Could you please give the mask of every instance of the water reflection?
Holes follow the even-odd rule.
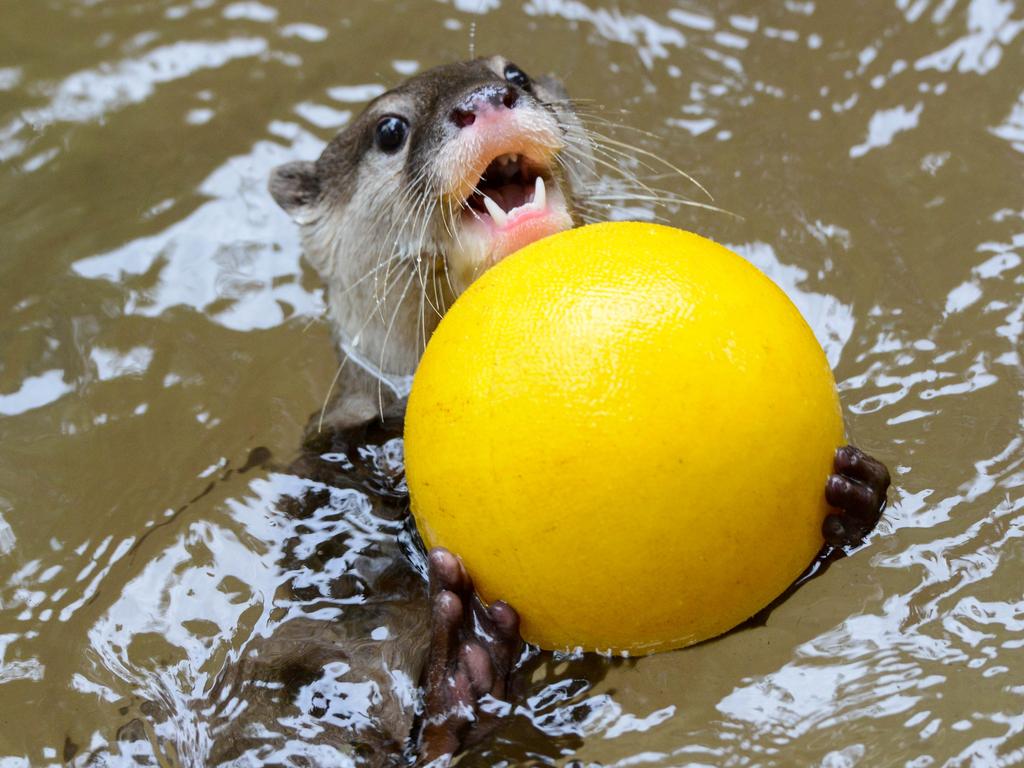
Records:
[[[130,242],[112,251],[82,259],[71,265],[76,274],[86,278],[107,280],[116,284],[141,285],[130,292],[126,312],[155,317],[178,305],[189,306],[214,318],[228,328],[246,330],[275,326],[295,315],[319,315],[323,308],[319,296],[302,286],[297,231],[284,215],[267,207],[264,190],[271,168],[294,157],[312,155],[320,145],[316,138],[293,123],[272,125],[271,132],[288,137],[288,147],[269,141],[260,142],[249,155],[231,159],[202,183],[197,191],[209,200],[187,217],[155,235]]]
[[[17,415],[33,409],[47,405],[57,400],[72,390],[71,386],[64,382],[63,372],[59,370],[50,370],[38,376],[31,376],[24,379],[17,391],[0,396],[0,414],[7,416]]]
[[[256,38],[236,38],[216,43],[182,41],[152,50],[138,58],[105,64],[98,69],[74,73],[55,86],[46,106],[25,111],[20,115],[20,122],[37,133],[56,122],[84,122],[98,119],[112,112],[143,101],[152,95],[158,85],[187,78],[204,69],[217,69],[234,59],[255,57],[267,50],[267,41]],[[5,134],[8,129],[0,128],[0,134]]]

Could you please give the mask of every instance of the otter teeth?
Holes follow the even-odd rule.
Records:
[[[546,207],[546,186],[542,177],[537,176],[535,180],[533,198],[509,211],[504,210],[502,206],[486,195],[481,195],[484,207],[496,226],[500,228],[506,226],[511,218],[516,212],[529,210],[544,211]]]
[[[484,206],[494,222],[499,227],[503,227],[507,224],[508,218],[508,214],[496,203],[489,197],[484,194],[483,199]]]

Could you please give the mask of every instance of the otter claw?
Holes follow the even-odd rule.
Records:
[[[844,446],[837,450],[834,458],[833,473],[826,481],[825,496],[828,503],[835,508],[835,512],[827,516],[822,526],[822,532],[826,542],[834,548],[858,544],[875,526],[880,518],[886,502],[886,496],[890,481],[889,472],[883,464],[852,446]]]
[[[487,608],[475,593],[471,579],[459,559],[445,549],[435,548],[428,554],[428,565],[432,611],[430,647],[423,680],[424,702],[418,741],[418,764],[425,765],[452,755],[486,735],[496,725],[493,715],[483,711],[481,704],[485,698],[505,699],[509,688],[508,679],[521,648],[518,614],[506,603],[498,602]]]

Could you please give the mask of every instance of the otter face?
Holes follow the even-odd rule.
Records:
[[[302,226],[307,257],[324,278],[336,328],[360,353],[380,356],[380,370],[411,373],[430,332],[451,301],[486,269],[521,246],[579,223],[576,207],[587,183],[595,177],[589,141],[558,80],[532,77],[504,58],[497,56],[442,66],[421,73],[371,102],[357,119],[330,142],[317,162],[292,162],[274,169],[269,186],[274,199]]]
[[[422,130],[410,137],[407,172],[424,171],[422,184],[426,193],[439,201],[442,215],[448,222],[452,236],[444,253],[446,266],[455,290],[460,292],[489,266],[530,242],[572,226],[572,179],[567,179],[557,161],[567,148],[569,122],[555,107],[565,102],[556,83],[532,79],[518,67],[498,57],[460,68],[461,82],[450,82],[451,91],[438,97]]]

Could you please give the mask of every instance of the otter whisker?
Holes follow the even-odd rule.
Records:
[[[665,204],[674,204],[698,208],[724,214],[743,221],[743,216],[713,205],[678,197],[653,195],[619,194],[608,194],[606,195],[593,195],[588,198],[593,201],[626,200],[632,200],[653,202]]]
[[[427,294],[426,275],[426,270],[424,261],[422,256],[424,249],[427,228],[430,223],[433,212],[437,206],[436,201],[431,203],[422,223],[419,240],[419,246],[417,250],[417,255],[415,260],[417,273],[420,279],[421,291],[421,302],[424,298],[440,318],[441,314],[436,305],[431,303]]]
[[[455,242],[460,251],[463,247],[459,233],[460,229],[456,224],[455,219],[456,215],[452,208],[452,200],[448,197],[448,209],[452,219],[452,225],[455,230]],[[442,255],[441,260],[444,267],[445,276],[448,287],[454,297],[458,293],[452,283],[448,263],[448,259]],[[467,209],[471,210],[467,204],[464,202],[460,204],[460,212]]]
[[[428,208],[426,199],[421,195],[416,198],[409,213],[403,221],[399,234],[396,238],[392,253],[397,253],[401,250],[407,227],[410,233],[420,226],[421,218],[425,225],[431,212]],[[419,241],[415,248],[407,249],[405,253],[400,253],[401,258],[407,258],[411,255],[418,255],[422,247],[423,238],[421,230]],[[408,194],[411,194],[413,190],[417,190],[425,177],[425,173],[422,169],[410,184]],[[383,307],[381,307],[381,323],[386,322]],[[385,285],[387,284],[389,275],[385,273]]]
[[[615,214],[628,213],[628,209],[626,209],[621,206],[598,201],[588,204],[588,207],[595,209],[595,213],[584,216],[588,223],[597,223],[610,220],[615,220]],[[644,208],[644,215],[643,220],[666,224],[670,224],[668,219],[648,208]]]
[[[614,146],[607,146],[601,142],[602,137],[591,130],[583,127],[584,135],[580,137],[567,137],[567,142],[571,147],[571,151],[582,151],[589,159],[595,151],[599,151],[605,157],[614,162],[625,161],[631,164],[640,166],[654,172],[654,168],[641,160]],[[626,170],[620,166],[620,173],[626,174]],[[630,174],[632,178],[636,178],[634,175]]]
[[[443,307],[443,298],[441,286],[441,282],[437,277],[437,267],[436,260],[432,260],[429,265],[425,265],[425,269],[429,269],[428,276],[430,277],[434,293],[434,305],[438,314],[438,318],[443,317],[445,309]]]
[[[412,261],[414,273],[418,278],[420,283],[419,311],[417,318],[417,335],[422,336],[425,345],[426,324],[425,317],[425,304],[430,303],[424,274],[421,268],[423,264],[423,255],[427,231],[434,211],[437,207],[437,199],[432,199],[428,202],[424,202],[420,210],[421,214],[417,219],[416,226],[420,227],[414,251],[415,255]],[[387,339],[386,335],[384,346],[386,347]],[[400,301],[404,300],[405,292]],[[390,335],[390,327],[387,334]],[[435,311],[440,311],[435,307]]]
[[[625,115],[631,114],[630,110],[621,108],[614,110],[608,108],[594,100],[582,100],[571,99],[562,102],[572,107],[573,111],[583,118],[585,123],[596,122],[613,129],[633,132],[653,139],[657,141],[662,141],[663,137],[651,131],[626,123],[621,123],[608,119],[607,115],[611,112]],[[591,105],[583,106],[581,101],[590,101]]]
[[[387,347],[394,324],[396,318],[402,307],[402,305],[415,276],[415,272],[411,271],[409,277],[406,282],[387,327],[381,349],[380,358],[378,366],[380,370],[384,371],[384,361]],[[378,391],[378,401],[379,411],[382,418],[384,414],[383,399],[383,383],[382,379],[378,377],[377,387]]]
[[[638,178],[628,172],[620,166],[610,161],[595,155],[591,157],[592,162],[604,167],[624,177],[632,183],[653,194],[653,190],[651,190]]]
[[[303,334],[307,333],[314,325],[328,314],[328,308],[326,304],[317,314],[310,317],[300,332]]]
[[[350,353],[342,347],[341,352],[341,360],[323,400],[318,420],[317,432],[322,431],[324,418],[334,389],[337,385],[343,370],[350,357]],[[358,340],[362,333],[374,317],[376,313],[376,306],[370,309],[365,318],[356,331],[353,338]],[[387,296],[387,288],[385,288],[385,301]]]
[[[372,277],[376,276],[375,274],[386,268],[387,264],[397,259],[401,258],[399,254],[394,253],[385,260],[381,257],[378,257],[377,264],[371,268],[359,278],[337,293],[338,296],[344,296]]]
[[[401,202],[408,207],[408,213],[404,220],[394,220],[383,242],[389,241],[396,226],[398,226],[398,233],[395,237],[391,254],[386,262],[384,281],[384,289],[386,294],[392,266],[397,261],[401,261],[403,255],[399,252],[403,239],[402,235],[408,222],[417,214],[419,200],[413,200],[410,207],[410,191],[402,190],[400,196]],[[375,269],[375,277],[374,294],[377,306],[380,310],[381,323],[385,322],[385,318],[382,299],[379,292],[379,283]],[[378,267],[382,258],[379,252],[378,257]],[[386,210],[386,206],[379,206],[380,211]]]
[[[588,142],[591,149],[595,151],[599,151],[604,157],[616,162],[622,160],[635,164],[648,170],[654,173],[655,169],[650,165],[615,147],[606,146],[595,140],[588,137]]]
[[[341,361],[338,366],[324,397],[317,424],[317,433],[321,432],[323,428],[323,424],[327,408],[334,389],[336,387],[342,372],[349,358],[348,353],[343,353]]]
[[[664,158],[654,153],[637,146],[624,142],[619,141],[591,130],[589,131],[603,142],[635,152],[638,154],[648,157],[661,163],[693,184],[705,194],[709,199],[714,200],[713,196],[710,193],[699,181]]]
[[[445,196],[448,213],[451,221],[452,233],[452,239],[460,250],[463,246],[460,233],[461,229],[457,220],[465,211],[474,212],[466,200],[457,201],[457,213],[452,196]],[[454,289],[449,282],[449,286],[454,292]],[[445,264],[447,270],[447,263],[444,259]]]
[[[653,172],[654,168],[621,148],[630,149],[635,153],[652,158],[670,168],[676,175],[681,176],[694,184],[713,201],[713,196],[695,179],[663,158],[655,154],[636,146],[615,140],[585,125],[583,129],[586,141],[582,149],[594,153],[600,153],[604,158],[624,159],[640,165]],[[579,140],[574,137],[566,136],[566,140],[575,150],[579,145]],[[643,188],[648,189],[647,185],[640,181],[637,177],[630,175],[632,181]],[[625,170],[620,167],[619,172],[624,175],[628,175]]]
[[[638,177],[619,164],[610,162],[610,158],[631,160],[649,170],[654,170],[651,166],[638,160],[627,153],[613,146],[604,146],[598,143],[603,137],[588,130],[588,140],[582,147],[588,148],[593,152],[588,158],[596,164],[615,171],[623,181],[641,189],[648,194],[644,195],[610,189],[600,190],[606,185],[599,182],[598,189],[587,191],[583,197],[589,200],[631,200],[649,202],[660,204],[676,204],[699,208],[741,218],[736,214],[720,207],[701,203],[649,185]],[[569,157],[572,157],[581,145],[576,137],[566,137]],[[663,174],[657,177],[666,179],[667,175]]]

